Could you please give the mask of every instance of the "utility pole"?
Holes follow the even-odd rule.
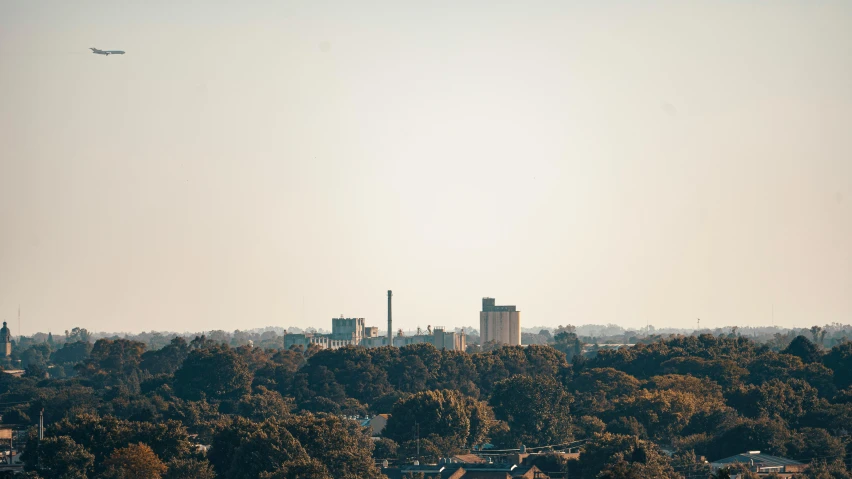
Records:
[[[419,427],[419,422],[415,422],[416,427],[416,431],[417,451],[417,460],[419,464],[420,458],[420,448]]]
[[[700,330],[700,318],[697,318],[697,330]]]

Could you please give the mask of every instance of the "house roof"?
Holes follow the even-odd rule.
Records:
[[[750,451],[748,452],[717,460],[711,463],[712,466],[739,463],[753,463],[762,467],[779,467],[791,465],[803,465],[803,463],[793,460],[760,453],[760,451]]]
[[[452,463],[477,464],[482,464],[486,462],[485,459],[480,456],[473,454],[459,454],[449,458]]]

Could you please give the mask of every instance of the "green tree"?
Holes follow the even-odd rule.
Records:
[[[140,367],[152,374],[173,374],[182,364],[188,355],[190,348],[185,339],[181,337],[176,337],[171,340],[170,344],[158,350],[145,352],[142,356]]]
[[[426,390],[431,380],[431,374],[423,359],[415,355],[407,354],[402,356],[396,364],[392,366],[389,372],[389,381],[397,390],[405,392],[418,392]]]
[[[710,476],[711,470],[709,464],[700,460],[693,450],[680,451],[673,456],[671,462],[672,467],[682,475],[688,478],[706,478]]]
[[[50,357],[51,353],[51,348],[49,344],[45,343],[36,344],[23,351],[20,356],[21,364],[25,369],[31,366],[36,366],[41,368],[45,368]]]
[[[794,437],[788,444],[789,455],[802,462],[810,462],[817,459],[824,458],[828,458],[832,459],[844,457],[846,452],[845,446],[842,440],[829,434],[825,429],[821,429],[805,427],[800,429],[794,433]]]
[[[533,375],[541,375],[558,376],[568,365],[565,353],[549,346],[535,345],[531,345],[523,349],[526,365],[526,373]]]
[[[174,374],[175,384],[175,392],[184,399],[197,400],[204,398],[217,399],[237,398],[248,392],[251,383],[252,377],[244,360],[232,349],[226,346],[220,345],[191,351],[182,365]]]
[[[90,338],[89,332],[84,328],[74,327],[70,332],[66,330],[65,333],[66,339],[66,343],[81,341],[82,342],[88,342]]]
[[[477,384],[481,392],[486,395],[491,393],[494,387],[498,382],[508,378],[510,376],[508,371],[502,360],[498,357],[490,353],[477,353],[470,356],[475,366],[477,372],[478,378]]]
[[[805,363],[809,363],[820,362],[823,356],[817,346],[805,337],[800,335],[795,338],[782,352],[784,354],[789,354],[800,358]]]
[[[397,457],[399,448],[398,444],[390,438],[383,437],[375,441],[373,453],[373,457],[377,460],[393,459]]]
[[[834,372],[834,381],[839,390],[852,386],[852,342],[847,341],[832,348],[823,358],[824,364]]]
[[[307,455],[303,447],[282,424],[280,420],[270,419],[258,424],[239,417],[222,424],[212,438],[211,448],[208,454],[211,464],[219,476],[224,479],[255,479],[263,473],[270,473],[276,471],[284,463]]]
[[[456,453],[466,446],[470,432],[470,411],[465,399],[459,392],[450,390],[421,391],[396,403],[391,412],[391,416],[382,434],[400,443],[415,439],[418,426],[420,438],[427,438],[440,447],[444,454],[449,455]]]
[[[710,458],[724,458],[750,450],[759,450],[765,453],[782,457],[787,456],[787,446],[791,439],[792,435],[785,422],[780,419],[761,418],[756,420],[743,420],[738,424],[725,430],[714,436],[711,442],[704,449],[695,451]]]
[[[68,436],[59,436],[57,437],[46,437],[37,446],[31,440],[32,448],[28,445],[24,459],[27,470],[35,472],[40,476],[46,479],[88,479],[94,462],[94,456]],[[31,455],[31,449],[36,453]]]
[[[582,477],[587,479],[600,478],[616,479],[660,477],[671,478],[683,478],[673,468],[668,457],[653,443],[641,440],[633,436],[627,436],[608,433],[596,435],[585,447],[580,456],[580,464],[582,468]]]
[[[168,470],[163,477],[165,479],[216,479],[216,475],[210,463],[206,460],[190,458],[184,459],[174,459],[167,463]]]
[[[509,432],[505,439],[511,443],[503,445],[517,447],[521,445],[531,446],[563,443],[572,440],[571,429],[570,406],[572,399],[557,380],[548,376],[533,377],[527,376],[514,376],[496,384],[489,402],[494,410],[496,418],[508,422]]]
[[[807,469],[804,476],[807,479],[852,479],[852,476],[847,469],[842,459],[837,459],[833,460],[818,460],[813,462]]]
[[[255,421],[262,421],[267,418],[272,417],[283,417],[289,415],[294,407],[292,398],[284,398],[278,392],[269,390],[261,386],[256,388],[253,394],[248,394],[241,397],[236,405],[236,412],[241,415]]]
[[[106,460],[114,450],[133,444],[142,443],[152,448],[155,454],[165,460],[189,455],[191,447],[186,429],[181,423],[171,420],[155,423],[127,421],[110,416],[99,416],[88,414],[81,414],[74,417],[67,417],[51,425],[49,430],[52,435],[66,435],[83,446],[95,456],[96,473],[100,473]]]
[[[54,351],[51,356],[51,361],[55,364],[77,364],[83,362],[88,356],[92,349],[92,344],[86,341],[77,341],[75,342],[66,342],[61,349]]]
[[[591,437],[596,433],[603,433],[607,428],[606,424],[600,418],[588,415],[584,415],[575,421],[575,434],[580,438],[587,438]]]
[[[260,478],[265,479],[333,479],[325,466],[319,461],[315,459],[307,457],[300,457],[293,460],[283,463],[279,469],[274,472],[261,474]]]
[[[101,339],[96,341],[89,356],[81,363],[74,367],[80,375],[86,378],[94,380],[99,384],[107,385],[126,384],[129,378],[137,377],[142,356],[146,347],[144,343],[122,339],[111,340],[107,339]]]
[[[329,415],[308,415],[290,416],[284,419],[281,423],[302,446],[309,456],[324,465],[330,475],[336,479],[380,479],[379,472],[372,457],[373,443],[369,433],[356,422]]]
[[[478,401],[468,396],[465,400],[468,415],[470,419],[470,433],[468,436],[466,447],[469,449],[477,445],[483,445],[490,437],[491,430],[496,426],[496,421],[493,409],[485,401]]]
[[[569,360],[575,356],[583,355],[582,354],[584,344],[574,332],[565,330],[567,331],[562,331],[553,336],[554,342],[553,347],[566,355]]]
[[[682,392],[675,389],[659,389],[651,390],[643,389],[633,395],[624,396],[615,401],[615,414],[636,417],[646,428],[650,436],[656,439],[670,440],[678,436],[695,414],[701,411],[708,412],[726,408],[720,397],[700,396],[687,392]]]

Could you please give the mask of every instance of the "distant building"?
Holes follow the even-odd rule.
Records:
[[[343,318],[342,316],[339,318],[332,318],[332,330],[331,339],[338,340],[352,340],[356,345],[360,344],[365,335],[365,318]]]
[[[715,471],[737,464],[743,464],[747,466],[750,471],[760,474],[768,474],[774,472],[780,474],[795,474],[805,472],[807,465],[794,460],[763,454],[759,451],[748,451],[748,452],[715,461],[710,464],[712,470]]]
[[[482,303],[482,310],[480,314],[480,343],[483,344],[490,341],[496,341],[497,343],[511,345],[521,345],[520,312],[516,310],[516,306],[499,306],[495,305],[495,299],[491,298],[483,298]]]
[[[288,334],[284,336],[284,348],[288,349],[294,346],[300,346],[306,350],[311,344],[316,345],[323,349],[336,349],[348,346],[358,346],[353,340],[336,340],[331,338],[331,335],[323,335],[308,333],[300,334]]]
[[[513,479],[517,478],[530,479],[549,479],[550,477],[534,466],[528,466],[512,464],[466,464],[446,462],[435,465],[411,465],[389,468],[382,468],[381,472],[391,479],[410,479],[418,477],[424,477],[446,479]]]
[[[7,358],[11,356],[12,350],[11,334],[6,322],[4,320],[3,326],[0,330],[0,342],[2,345],[3,357]]]
[[[410,336],[405,336],[401,329],[395,337],[390,331],[386,336],[379,336],[379,327],[367,326],[364,318],[346,318],[342,316],[338,318],[332,318],[332,334],[303,333],[299,334],[285,334],[284,339],[284,348],[288,349],[294,346],[300,346],[305,349],[313,345],[317,346],[323,349],[336,349],[350,346],[370,348],[388,346],[401,347],[413,344],[426,343],[432,344],[438,349],[462,351],[466,350],[466,338],[464,332],[448,332],[444,327],[436,327],[433,333],[430,326],[426,334],[422,334],[419,328],[417,334]],[[388,294],[389,328],[392,323],[390,319],[391,294],[389,290]]]
[[[436,327],[433,332],[433,344],[438,350],[442,349],[460,351],[465,351],[466,347],[466,341],[464,333],[446,332],[444,327]]]

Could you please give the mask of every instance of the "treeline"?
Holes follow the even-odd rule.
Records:
[[[834,324],[804,328],[754,327],[731,327],[695,330],[647,327],[639,330],[622,328],[616,325],[593,325],[526,328],[522,330],[522,344],[552,345],[559,348],[559,337],[567,333],[577,338],[591,349],[609,344],[646,344],[682,336],[699,336],[705,334],[727,338],[746,337],[759,344],[764,344],[776,352],[785,349],[795,337],[802,335],[824,348],[830,348],[847,341],[852,337],[852,325]],[[284,337],[289,334],[308,332],[315,333],[329,333],[325,330],[271,327],[259,329],[226,331],[218,330],[195,333],[182,333],[149,331],[134,334],[120,333],[90,332],[83,328],[76,327],[62,335],[53,335],[49,333],[37,333],[31,336],[18,338],[19,343],[13,349],[13,359],[20,360],[25,364],[43,362],[45,357],[65,344],[81,341],[92,343],[98,339],[125,339],[144,343],[149,351],[168,346],[174,338],[182,337],[188,341],[202,335],[215,342],[235,347],[250,345],[267,349],[284,349]],[[467,337],[468,353],[481,352],[478,330],[471,327],[455,328],[456,333],[463,331]]]
[[[286,350],[247,346],[231,347],[205,337],[172,339],[166,347],[149,351],[144,343],[123,339],[70,342],[49,354],[42,370],[29,370],[23,378],[0,374],[0,400],[3,423],[31,427],[44,409],[45,439],[39,442],[32,427],[24,459],[30,477],[120,477],[144,463],[146,478],[380,478],[379,461],[409,461],[415,458],[420,437],[420,460],[430,462],[491,443],[496,449],[561,445],[576,440],[587,440],[579,461],[565,461],[561,455],[539,456],[539,468],[585,478],[670,477],[711,477],[703,456],[711,461],[753,449],[811,464],[810,477],[848,478],[849,434],[852,429],[852,343],[845,342],[826,350],[804,336],[795,337],[781,352],[743,337],[676,337],[616,350],[601,350],[593,357],[575,353],[580,339],[565,329],[552,346],[502,347],[472,354],[437,349],[425,343],[401,348],[318,350]],[[348,417],[390,413],[383,439],[374,443],[365,429]],[[44,378],[56,358],[62,359],[67,378]],[[194,444],[210,445],[206,454]]]

